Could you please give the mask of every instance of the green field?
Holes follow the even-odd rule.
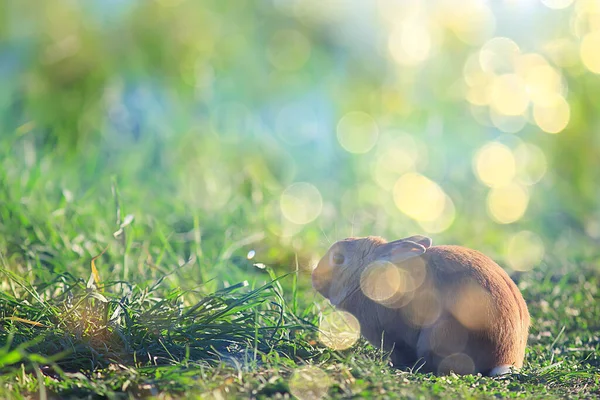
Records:
[[[600,395],[600,62],[600,8],[595,1],[466,1],[458,8],[451,0],[351,2],[333,0],[205,1],[179,0],[56,2],[0,0],[0,171],[0,398],[190,398],[213,399],[246,398],[594,398]],[[416,234],[431,236],[435,244],[460,244],[485,252],[507,270],[521,290],[533,317],[524,369],[507,377],[442,376],[392,369],[385,355],[362,339],[343,351],[330,348],[318,331],[336,310],[311,287],[310,271],[332,242],[351,236],[381,235],[391,240]]]

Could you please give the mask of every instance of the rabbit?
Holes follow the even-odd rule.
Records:
[[[334,243],[312,272],[313,287],[336,307],[353,315],[360,324],[361,334],[373,345],[389,352],[393,366],[444,375],[453,372],[463,375],[480,373],[489,376],[501,375],[522,368],[530,321],[530,316],[524,299],[516,285],[502,268],[492,260],[478,251],[455,245],[432,246],[432,239],[418,235],[390,242],[378,237],[348,238]]]

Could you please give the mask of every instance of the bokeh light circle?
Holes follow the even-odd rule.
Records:
[[[414,169],[418,156],[414,140],[412,146],[389,146],[385,149],[381,151],[375,162],[374,167],[372,171],[374,179],[381,188],[388,190],[392,188],[399,177],[403,174]]]
[[[581,42],[580,49],[580,54],[581,60],[585,67],[590,71],[597,74],[600,74],[600,30],[589,33],[585,35]]]
[[[379,130],[376,122],[371,115],[360,111],[354,111],[346,114],[339,120],[337,127],[337,137],[340,144],[345,150],[351,153],[360,154],[370,151],[375,145],[379,135]]]
[[[520,271],[526,271],[530,270],[539,264],[543,258],[545,252],[545,248],[542,239],[535,233],[528,231],[520,231],[510,237],[506,245],[505,253],[508,264],[513,270]]]
[[[544,152],[538,147],[529,143],[520,143],[514,151],[514,154],[517,166],[517,175],[519,182],[528,185],[533,185],[540,181],[545,175],[547,171],[547,161]]]
[[[515,61],[520,54],[519,46],[511,39],[504,37],[496,37],[491,39],[483,45],[479,53],[479,60],[481,67],[484,72],[489,72],[495,74],[506,74],[513,71]]]
[[[456,7],[456,0],[442,0],[440,5],[439,16],[444,24],[449,27],[460,40],[468,44],[479,44],[488,39],[493,33],[496,27],[496,20],[494,15],[487,3],[479,0],[461,0],[460,7]]]
[[[431,221],[419,220],[418,222],[421,227],[428,233],[440,233],[450,228],[454,221],[456,216],[456,209],[452,200],[449,195],[444,195],[444,204],[442,212],[436,219]]]
[[[392,57],[397,63],[405,65],[418,65],[427,59],[430,54],[432,46],[432,39],[429,31],[423,21],[413,20],[409,20],[397,25],[392,31],[388,40],[388,48]]]
[[[320,215],[323,206],[321,194],[315,186],[309,183],[303,182],[299,182],[291,185],[282,192],[280,199],[280,207],[282,215],[292,223],[301,225],[309,223],[316,219]]]
[[[306,400],[321,399],[325,397],[332,383],[332,381],[325,371],[315,366],[304,366],[295,370],[290,377],[289,382],[290,393],[298,399],[301,400]]]
[[[494,126],[503,132],[508,133],[517,133],[522,130],[525,126],[527,122],[525,116],[521,114],[517,115],[509,115],[501,114],[497,112],[492,108],[489,109],[490,118]]]
[[[511,150],[503,144],[498,142],[490,142],[478,150],[474,158],[474,169],[477,176],[485,185],[492,188],[504,186],[510,183],[516,175],[516,164],[514,156]]]
[[[552,99],[547,101],[544,105],[535,104],[533,110],[533,116],[537,125],[545,132],[553,134],[558,133],[565,129],[569,122],[570,118],[570,107],[567,101],[561,95],[555,95]]]
[[[398,294],[401,294],[407,291],[407,280],[412,279],[406,272],[389,262],[383,262],[376,262],[368,265],[362,273],[360,279],[360,286],[363,294],[372,300],[379,303],[385,303],[389,301]]]
[[[343,350],[352,347],[360,337],[360,325],[358,321],[352,314],[340,310],[336,310],[331,313],[326,315],[322,315],[319,327],[319,332],[318,337],[321,343],[330,348],[336,350]]]
[[[563,87],[561,74],[556,69],[547,64],[529,67],[523,77],[525,81],[527,92],[532,102],[539,105],[543,105],[548,104],[549,98],[551,102],[553,96],[562,94]]]
[[[417,173],[410,172],[403,175],[399,178],[394,186],[393,193],[394,201],[398,209],[410,217],[418,221],[434,221],[440,217],[443,213],[446,199],[444,191],[433,181]]]
[[[442,313],[443,307],[441,300],[437,291],[429,290],[420,290],[415,292],[414,296],[408,305],[402,308],[402,312],[411,325],[418,327],[432,326],[439,319]]]
[[[490,93],[490,106],[497,112],[505,115],[514,116],[522,114],[526,111],[529,104],[529,98],[525,81],[519,76],[515,74],[504,74],[494,78],[491,84]]]
[[[488,194],[487,199],[487,207],[489,215],[497,222],[503,224],[513,223],[518,220],[524,215],[529,203],[529,194],[527,190],[519,184],[511,183],[509,185],[497,188],[492,188]]]

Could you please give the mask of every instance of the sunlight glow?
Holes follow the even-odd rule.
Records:
[[[401,309],[405,317],[413,326],[418,327],[431,326],[438,320],[442,312],[442,304],[438,295],[437,292],[430,290],[420,290],[414,293],[414,297],[409,304]]]
[[[504,37],[494,37],[484,44],[479,53],[479,60],[481,68],[484,72],[492,73],[496,75],[507,74],[513,72],[513,67],[516,60],[520,53],[519,46],[511,39]]]
[[[284,190],[280,198],[280,205],[281,211],[284,217],[293,223],[301,225],[309,223],[316,219],[321,213],[323,204],[321,195],[318,189],[312,184],[304,182],[299,182],[291,185]]]
[[[543,64],[522,66],[523,70],[521,73],[524,79],[526,86],[528,95],[532,102],[536,104],[543,105],[548,104],[548,99],[557,94],[561,94],[563,89],[562,84],[562,78],[559,72],[554,68],[547,64],[546,60],[540,57]],[[525,60],[528,54],[520,59]],[[535,60],[535,58],[530,58],[529,60]]]
[[[360,111],[346,113],[339,121],[337,127],[337,137],[340,144],[346,151],[356,154],[360,154],[368,152],[375,146],[379,135],[379,130],[377,124],[371,115]]]
[[[495,37],[484,44],[478,53],[469,57],[465,63],[463,70],[463,76],[466,83],[465,97],[471,105],[482,106],[489,105],[489,119],[494,126],[503,132],[516,133],[522,130],[530,118],[530,111],[533,106],[533,121],[544,131],[550,133],[558,133],[566,127],[570,118],[570,108],[565,99],[567,91],[566,83],[560,71],[549,64],[542,55],[535,53],[522,54],[517,44],[509,38]],[[594,58],[598,52],[586,49],[582,54],[591,54],[590,62],[594,64]],[[598,47],[595,42],[589,49]],[[485,122],[478,118],[479,123]]]
[[[501,187],[507,185],[514,179],[516,172],[516,164],[514,156],[511,150],[506,146],[498,142],[490,142],[478,150],[474,158],[474,169],[477,176],[483,183],[489,187]]]
[[[401,176],[397,181],[393,190],[394,201],[398,209],[410,217],[418,221],[434,221],[440,217],[443,213],[446,200],[445,192],[433,181],[417,173],[410,172]]]
[[[523,114],[527,109],[529,102],[525,81],[519,76],[515,74],[504,74],[494,78],[490,88],[490,106],[496,111],[502,114],[513,116]]]
[[[580,52],[581,61],[588,70],[596,74],[600,74],[600,30],[598,30],[587,34],[581,41]]]
[[[462,0],[459,7],[456,6],[456,0],[442,0],[437,11],[438,17],[444,25],[448,27],[463,42],[469,44],[478,44],[487,39],[493,34],[496,26],[495,17],[485,0]]]
[[[447,194],[444,194],[444,203],[442,211],[440,215],[436,219],[432,221],[420,220],[418,222],[421,227],[428,233],[440,233],[450,228],[454,221],[456,216],[456,209],[452,200]]]
[[[555,95],[548,98],[544,105],[535,104],[533,108],[533,116],[537,125],[545,132],[553,134],[558,133],[565,129],[569,122],[571,113],[570,112],[570,107],[567,101],[559,95]]]
[[[492,108],[489,109],[490,118],[494,126],[503,132],[510,133],[516,133],[522,130],[525,126],[527,122],[526,118],[523,114],[515,115],[505,115],[497,112]]]
[[[495,221],[502,224],[506,224],[514,222],[520,219],[524,214],[527,208],[529,201],[529,192],[523,187],[515,183],[512,183],[506,186],[491,189],[487,197],[487,208],[490,215]]]
[[[360,337],[360,325],[358,321],[352,314],[340,310],[336,310],[331,313],[326,315],[322,315],[320,323],[318,336],[320,341],[326,346],[335,350],[343,350],[352,347]]]
[[[410,137],[407,137],[412,141],[409,141],[402,146],[391,146],[382,151],[379,155],[372,170],[376,182],[382,189],[390,190],[401,175],[414,169],[418,157],[417,153],[416,146]]]
[[[368,265],[361,275],[360,284],[363,294],[372,300],[379,303],[385,303],[397,295],[408,291],[408,286],[412,286],[412,283],[406,281],[411,279],[410,275],[392,263],[386,262],[378,262]]]
[[[414,20],[406,20],[397,25],[390,34],[388,42],[388,48],[393,59],[399,64],[412,66],[417,65],[423,62],[430,56],[432,45],[432,40],[430,32],[427,27],[425,22],[415,18]]]
[[[451,307],[451,311],[454,316],[462,325],[471,330],[485,330],[495,319],[495,308],[493,302],[489,293],[476,282],[470,282],[462,285],[456,292],[457,299]]]
[[[299,400],[317,400],[326,397],[332,382],[331,378],[322,370],[316,366],[308,365],[295,370],[290,377],[289,382],[290,393]]]
[[[517,168],[517,178],[519,182],[525,185],[533,185],[540,181],[545,175],[547,171],[547,163],[545,154],[540,148],[532,144],[526,143],[522,143],[516,147],[514,152]]]

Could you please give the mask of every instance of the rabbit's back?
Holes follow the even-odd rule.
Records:
[[[528,333],[530,319],[526,304],[517,286],[503,269],[491,259],[478,251],[458,246],[433,246],[422,256],[426,262],[429,277],[445,310],[446,317],[460,323],[468,333],[469,341],[477,344],[469,347],[481,349],[475,354],[471,354],[480,370],[491,369],[500,365],[522,366]]]

